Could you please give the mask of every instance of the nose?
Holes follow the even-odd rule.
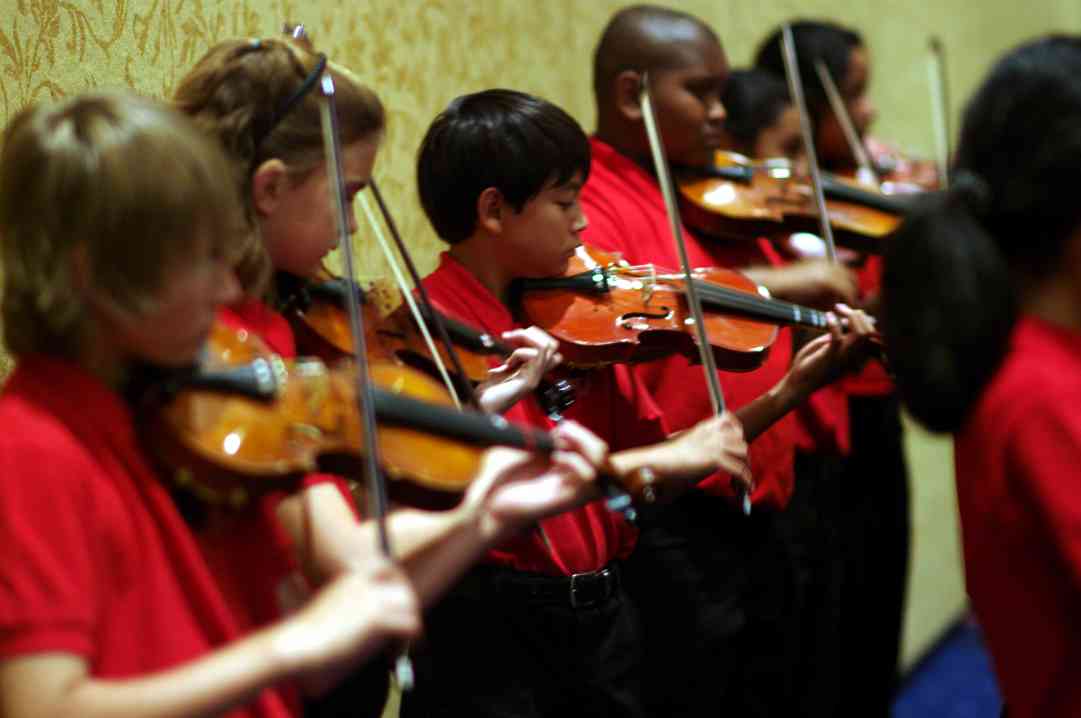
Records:
[[[221,270],[219,280],[215,284],[217,291],[214,295],[214,299],[217,305],[228,305],[234,303],[240,299],[242,294],[240,282],[236,272],[236,268],[233,264],[223,262],[220,266]]]
[[[718,123],[723,122],[727,116],[727,112],[719,96],[713,96],[708,106],[707,114],[708,118],[711,122]]]
[[[578,209],[578,213],[571,230],[576,234],[579,234],[587,228],[589,223],[587,216],[581,208],[580,204],[576,203]]]
[[[861,134],[870,128],[877,116],[877,107],[867,95],[863,95],[857,101],[853,110],[853,120]]]

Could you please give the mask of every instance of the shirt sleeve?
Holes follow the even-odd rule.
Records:
[[[63,446],[40,447],[6,444],[0,445],[0,544],[5,558],[0,562],[0,658],[49,651],[59,651],[88,656],[93,652],[93,638],[102,600],[98,559],[104,549],[91,496],[101,473],[89,460],[65,454]]]
[[[1006,449],[1007,472],[1013,493],[1031,505],[1049,535],[1049,539],[1077,592],[1081,597],[1081,483],[1078,472],[1081,461],[1081,414],[1077,409],[1077,403],[1059,397],[1053,401],[1049,400],[1036,409],[1020,413],[1015,430],[1011,432]]]

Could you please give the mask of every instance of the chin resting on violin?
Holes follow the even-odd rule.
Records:
[[[5,563],[5,616],[21,617],[5,628],[0,693],[4,715],[86,715],[108,710],[160,715],[240,714],[285,716],[300,711],[298,685],[318,691],[373,656],[383,646],[417,636],[421,609],[487,548],[549,513],[562,511],[595,495],[592,479],[608,453],[604,442],[571,422],[553,431],[556,451],[544,458],[509,450],[490,450],[458,507],[450,512],[397,511],[387,519],[402,566],[382,557],[373,521],[360,521],[339,481],[312,476],[233,509],[208,505],[199,524],[186,524],[136,435],[152,425],[139,421],[120,393],[136,363],[175,367],[193,363],[212,326],[241,295],[234,264],[241,254],[247,264],[263,250],[235,228],[246,198],[238,198],[231,164],[251,159],[223,156],[207,104],[199,93],[214,93],[246,71],[292,78],[265,109],[268,117],[316,65],[314,56],[288,40],[237,40],[216,45],[182,83],[173,103],[195,115],[199,126],[155,103],[124,95],[90,95],[29,109],[8,126],[0,166],[0,220],[5,260],[5,333],[20,361],[0,403],[13,422],[2,451],[12,485],[0,498],[5,538],[21,560]],[[255,183],[256,212],[271,242],[281,242],[283,225],[304,226],[298,199],[312,200],[305,237],[280,255],[292,263],[331,244],[313,229],[329,196],[316,166],[301,179],[284,173],[284,161],[271,155]],[[248,331],[288,345],[288,324],[266,308],[254,310]],[[362,139],[350,144],[349,165],[354,178],[370,161],[375,145]],[[286,108],[289,122],[320,124],[314,98]],[[274,129],[229,126],[262,138],[245,144],[273,154]],[[63,176],[70,200],[57,207],[55,179]],[[52,225],[28,224],[30,216],[52,217]],[[35,525],[51,514],[47,535]]]

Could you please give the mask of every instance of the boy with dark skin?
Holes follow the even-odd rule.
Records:
[[[818,499],[809,493],[837,488],[810,480],[795,481],[795,449],[808,443],[843,445],[847,428],[831,406],[789,415],[772,425],[757,422],[753,401],[787,370],[792,359],[791,334],[783,329],[763,366],[752,374],[719,374],[729,406],[743,421],[757,487],[752,497],[756,510],[750,520],[740,520],[727,487],[700,486],[647,523],[627,572],[629,589],[642,610],[646,636],[647,704],[660,715],[810,715],[816,711],[797,699],[802,636],[808,622],[801,620],[808,581],[813,581],[825,547],[814,544],[820,533],[806,528]],[[660,132],[670,164],[693,167],[708,165],[722,142],[725,112],[721,99],[729,73],[727,58],[714,31],[693,16],[663,8],[638,6],[619,11],[604,31],[595,55],[594,78],[598,123],[591,145],[595,168],[581,195],[591,223],[582,240],[607,250],[622,252],[629,262],[675,266],[677,260],[652,166],[638,97],[643,71],[648,72]],[[854,300],[856,281],[848,269],[815,259],[783,266],[766,240],[707,240],[684,229],[692,266],[739,267],[776,297],[802,304],[827,304]],[[663,408],[671,429],[678,430],[711,412],[701,368],[675,358],[640,367],[638,374]],[[864,354],[862,348],[850,346],[818,378],[815,388],[823,387]],[[813,462],[799,473],[819,474]]]
[[[403,715],[645,715],[640,698],[638,621],[617,579],[636,538],[621,519],[597,504],[543,522],[539,531],[499,548],[429,617],[429,651],[419,662],[418,689],[406,698]],[[430,128],[418,156],[418,181],[422,203],[437,233],[450,245],[437,270],[424,281],[431,296],[445,313],[491,332],[503,332],[517,324],[508,302],[510,282],[521,277],[549,277],[563,275],[587,225],[577,197],[591,169],[588,137],[567,113],[540,99],[507,90],[492,90],[456,99]],[[672,437],[651,395],[629,367],[613,366],[589,372],[568,415],[610,442],[612,474],[631,478],[644,469],[651,472],[661,493],[674,496],[705,478],[716,483],[747,480],[745,444],[733,414],[704,417]],[[749,416],[756,431],[806,395],[846,345],[835,323],[834,331],[809,345],[798,366],[776,383]],[[532,396],[509,410],[508,418],[544,428],[552,424]],[[462,662],[460,652],[464,643],[487,660]],[[580,601],[575,585],[598,586],[589,602]]]
[[[840,601],[841,617],[842,672],[850,686],[841,697],[842,712],[847,715],[888,716],[897,685],[910,544],[909,479],[904,453],[900,408],[893,381],[881,363],[869,362],[861,373],[843,382],[852,426],[851,452],[843,464],[845,491],[841,499],[842,588]],[[869,48],[856,30],[829,22],[795,21],[792,25],[794,43],[807,94],[808,106],[822,168],[836,173],[852,170],[853,155],[814,68],[814,58],[821,59],[835,81],[854,127],[874,158],[884,146],[867,135],[878,113],[868,94],[871,69]],[[877,306],[882,265],[880,256],[865,256],[858,274],[862,300],[867,306]],[[762,42],[756,55],[756,67],[782,80],[781,37],[777,30]],[[891,176],[896,180],[919,183],[936,182],[933,165],[901,159]],[[875,475],[876,481],[862,482],[860,476]]]

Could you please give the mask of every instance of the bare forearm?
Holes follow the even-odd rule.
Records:
[[[408,508],[392,510],[385,519],[392,555],[406,573],[422,602],[429,606],[469,564],[478,557],[493,538],[485,525],[460,506],[452,511],[429,512]],[[308,519],[299,501],[286,501],[279,508],[279,517],[297,543],[299,557],[310,581],[318,585],[366,561],[370,553],[380,543],[375,539],[379,524],[372,520],[359,522],[332,486],[316,486],[306,492]]]
[[[754,400],[734,412],[743,427],[744,436],[747,442],[751,442],[767,430],[776,422],[801,403],[806,397],[790,386],[786,376],[771,389]]]
[[[69,658],[58,655],[18,659],[4,666],[0,688],[3,695],[3,715],[13,718],[77,716],[85,718],[185,718],[220,715],[251,700],[264,688],[284,678],[287,672],[286,662],[274,648],[278,629],[268,629],[183,666],[142,677],[124,680],[101,680],[70,673],[63,663]],[[40,667],[52,661],[62,670],[55,674],[58,680],[50,690],[42,691]]]
[[[463,508],[452,511],[435,513],[412,510],[397,511],[392,514],[389,528],[394,551],[424,605],[430,606],[479,558],[495,538],[494,532]]]

